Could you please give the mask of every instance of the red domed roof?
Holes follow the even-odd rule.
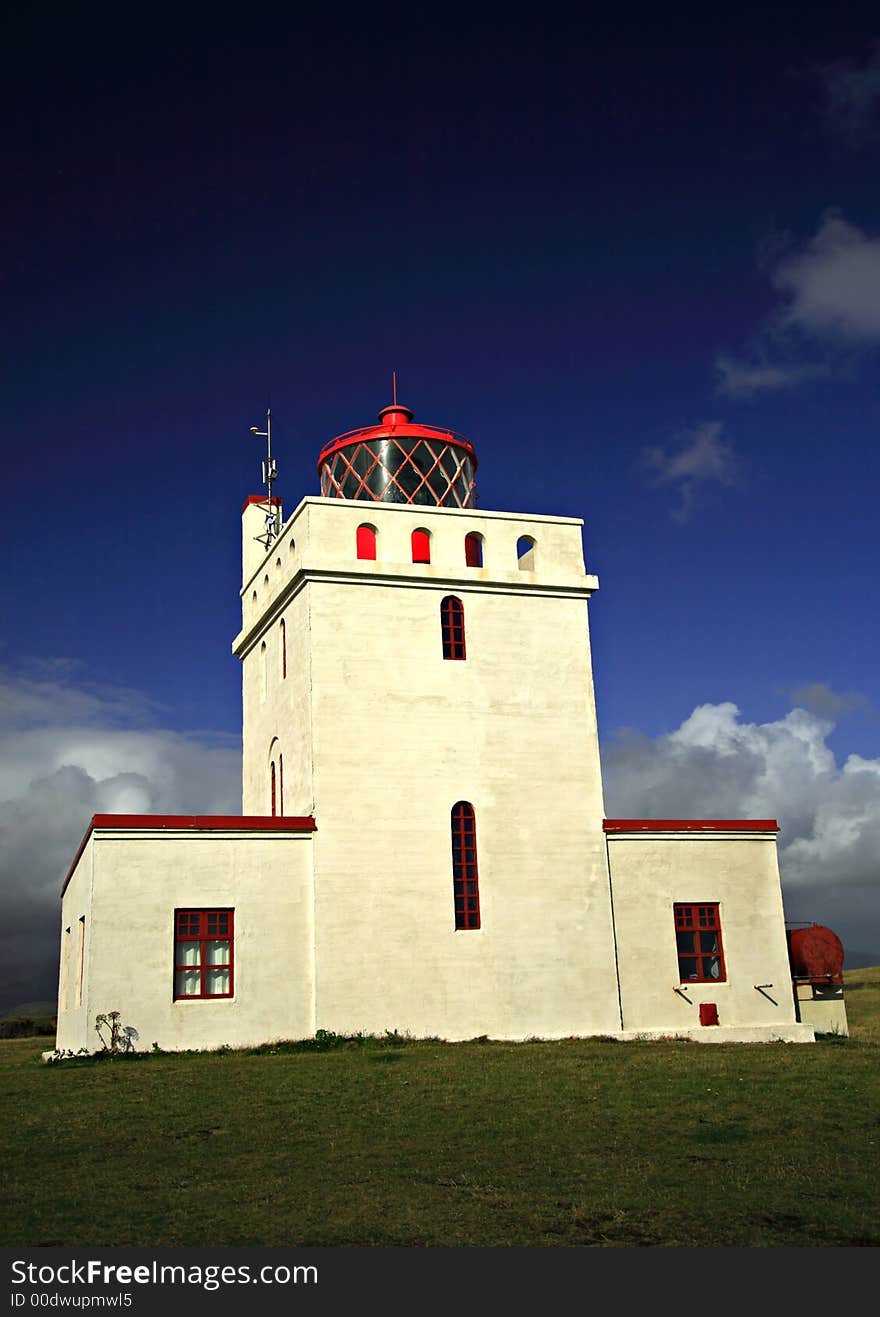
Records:
[[[476,451],[470,441],[450,429],[415,423],[411,409],[397,402],[395,389],[395,401],[378,412],[378,424],[353,430],[337,436],[323,446],[318,461],[322,496],[365,501],[436,506],[462,509],[476,507],[475,473],[477,465]]]
[[[386,438],[417,438],[440,439],[466,451],[476,471],[478,460],[473,444],[464,436],[447,428],[412,422],[414,414],[410,408],[396,402],[381,409],[377,417],[379,424],[355,429],[334,437],[322,447],[318,461],[319,474],[324,463],[339,449],[354,443]]]

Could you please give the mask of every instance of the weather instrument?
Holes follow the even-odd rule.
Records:
[[[272,456],[271,439],[271,409],[267,407],[265,430],[261,430],[256,426],[251,427],[250,431],[255,437],[267,439],[267,454],[262,463],[262,479],[267,491],[265,503],[259,505],[265,516],[263,535],[254,537],[268,549],[280,532],[278,510],[272,494],[272,487],[277,475],[277,464]]]

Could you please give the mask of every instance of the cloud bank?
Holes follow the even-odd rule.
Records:
[[[56,993],[61,883],[93,813],[236,813],[240,811],[240,748],[236,739],[199,736],[127,725],[143,721],[155,711],[141,695],[120,689],[99,693],[56,676],[28,679],[0,673],[0,1010],[31,1000],[51,1000]]]
[[[850,955],[861,963],[880,963],[880,761],[851,754],[840,768],[827,742],[834,721],[806,708],[793,708],[783,719],[761,724],[743,722],[735,703],[699,705],[675,732],[650,739],[633,732],[622,733],[603,752],[606,811],[610,817],[777,818],[780,825],[779,850],[786,918],[827,923],[838,933]],[[838,696],[818,682],[801,689],[816,703],[839,710],[853,707],[853,696]]]
[[[28,1000],[52,1000],[56,992],[61,883],[92,813],[237,813],[240,808],[240,748],[237,741],[120,724],[153,716],[147,701],[117,689],[100,694],[55,676],[28,680],[0,674],[0,898],[3,902],[0,1007],[9,1008]],[[630,731],[603,750],[606,808],[611,817],[777,817],[781,823],[780,850],[787,918],[827,922],[838,932],[850,954],[861,953],[862,963],[880,963],[880,762],[852,754],[840,768],[826,742],[835,717],[866,704],[858,694],[838,694],[822,683],[807,683],[793,694],[801,705],[776,722],[753,724],[742,721],[734,703],[698,706],[674,733],[651,739]],[[674,470],[689,479],[686,461]]]

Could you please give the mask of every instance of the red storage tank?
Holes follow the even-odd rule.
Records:
[[[844,947],[836,934],[829,928],[814,923],[807,926],[786,929],[792,978],[799,981],[822,984],[843,984]]]

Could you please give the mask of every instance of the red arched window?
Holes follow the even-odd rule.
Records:
[[[356,540],[357,548],[357,559],[376,560],[377,555],[376,548],[377,535],[374,526],[363,524],[358,527]]]
[[[441,630],[443,659],[466,659],[464,607],[462,601],[454,596],[446,596],[441,602]]]
[[[411,543],[412,541],[412,559],[413,563],[430,563],[431,559],[430,542],[430,533],[422,529],[418,529],[412,532]]]
[[[279,808],[278,812],[282,817],[284,814],[284,795],[283,760],[283,755],[279,752]]]
[[[455,929],[480,929],[480,919],[475,818],[473,806],[467,802],[459,801],[453,807],[451,813],[451,830],[455,923]]]
[[[466,565],[470,567],[483,567],[483,537],[475,531],[466,535],[465,540],[465,545]]]
[[[286,621],[282,619],[280,623],[281,639],[282,673],[282,678],[286,678]]]
[[[276,772],[274,760],[270,765],[271,808],[271,815],[276,816]]]

